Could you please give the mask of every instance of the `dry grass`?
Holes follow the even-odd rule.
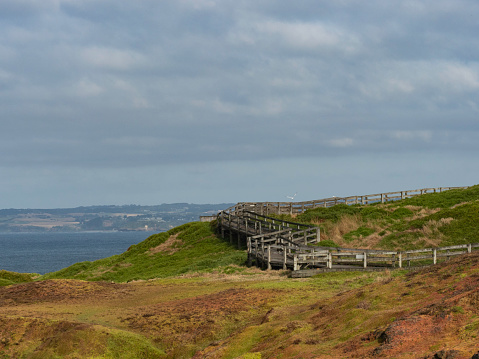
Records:
[[[171,255],[177,252],[181,249],[183,243],[181,240],[177,239],[178,235],[179,234],[174,234],[176,235],[171,235],[165,242],[155,247],[151,248],[150,248],[148,253],[150,256],[161,252],[167,253]]]
[[[346,243],[343,238],[343,235],[359,228],[362,224],[362,218],[358,215],[347,215],[349,216],[344,216],[336,223],[330,225],[322,235],[322,239],[327,239],[332,240],[337,243],[341,245],[342,243]]]
[[[438,209],[432,209],[418,206],[409,205],[404,207],[414,212],[414,216],[411,218],[412,220],[426,217],[427,216],[431,215],[440,211],[442,209],[436,208]]]

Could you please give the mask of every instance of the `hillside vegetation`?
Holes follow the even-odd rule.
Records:
[[[246,261],[246,255],[245,251],[238,250],[215,235],[214,230],[210,223],[193,222],[175,228],[170,231],[153,235],[137,245],[133,245],[124,253],[92,262],[80,262],[62,270],[44,275],[41,279],[68,278],[94,281],[105,280],[119,282],[125,282],[135,280],[157,278],[180,275],[186,273],[199,272],[210,272],[214,270],[225,272],[234,272],[242,269],[238,267],[244,265]]]
[[[453,245],[479,242],[479,185],[463,189],[450,190],[440,193],[427,194],[403,200],[381,204],[349,206],[342,204],[327,208],[315,208],[295,217],[285,216],[280,217],[288,220],[319,225],[321,229],[321,235],[322,245],[337,245],[346,247],[404,250]]]

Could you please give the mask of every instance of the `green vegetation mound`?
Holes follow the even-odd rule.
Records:
[[[20,283],[29,282],[33,281],[35,276],[39,276],[36,274],[24,273],[20,273],[12,272],[4,270],[0,270],[0,286],[7,286],[13,284]]]
[[[193,222],[182,225],[166,232],[153,235],[137,245],[133,245],[124,253],[92,262],[81,262],[56,272],[44,274],[41,279],[66,278],[98,281],[105,280],[119,282],[125,282],[134,280],[158,278],[173,276],[194,272],[209,272],[221,269],[226,272],[232,266],[245,264],[247,256],[245,251],[238,250],[225,241],[217,237],[210,223]]]
[[[399,201],[396,203],[402,206],[412,205],[413,206],[419,206],[431,209],[438,208],[449,208],[461,203],[479,200],[479,184],[465,189],[456,189],[445,191],[446,192],[431,193],[418,196]]]

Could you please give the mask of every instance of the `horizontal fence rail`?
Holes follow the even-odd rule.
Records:
[[[249,237],[248,242],[249,263],[254,261],[259,266],[270,269],[277,267],[297,271],[307,269],[319,268],[332,269],[336,266],[344,270],[346,266],[351,270],[374,268],[404,268],[422,266],[434,264],[447,260],[455,256],[469,253],[479,248],[479,243],[408,251],[389,251],[357,249],[302,246],[285,241],[279,242],[273,237]]]
[[[331,207],[338,204],[344,204],[349,205],[360,204],[364,205],[376,203],[384,203],[413,197],[429,193],[438,193],[453,189],[465,189],[469,186],[463,186],[461,187],[449,187],[427,188],[412,190],[363,195],[359,196],[337,197],[333,197],[311,201],[297,202],[247,202],[239,203],[235,206],[242,209],[246,209],[252,212],[264,215],[277,214],[275,215],[287,214],[291,215],[303,213],[307,210],[322,207]]]

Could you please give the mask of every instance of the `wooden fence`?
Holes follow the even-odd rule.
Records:
[[[247,210],[262,215],[269,215],[274,214],[278,215],[285,214],[293,215],[302,213],[309,209],[321,207],[330,207],[339,204],[353,205],[354,204],[361,204],[365,205],[379,202],[384,203],[409,198],[428,193],[438,193],[453,189],[463,189],[468,187],[464,186],[462,187],[449,187],[427,188],[412,190],[363,195],[359,196],[337,197],[333,197],[311,201],[297,202],[242,202],[237,204],[235,208]]]
[[[448,260],[454,256],[470,253],[479,247],[479,243],[404,251],[390,251],[365,249],[306,246],[283,240],[278,242],[274,236],[253,236],[248,239],[248,260],[250,265],[254,260],[256,265],[269,269],[275,268],[290,269],[294,271],[314,270],[309,274],[313,274],[317,269],[340,270],[353,270],[399,268],[406,268],[436,264],[441,261]]]
[[[248,237],[263,238],[275,236],[276,240],[281,240],[286,239],[290,241],[306,245],[316,243],[320,241],[320,228],[316,226],[286,221],[271,217],[266,216],[249,211],[236,209],[233,211],[223,211],[218,214],[218,224],[223,238],[225,238],[225,232],[228,230],[231,244],[233,241],[233,233],[237,233],[238,247],[241,243],[241,237]]]

